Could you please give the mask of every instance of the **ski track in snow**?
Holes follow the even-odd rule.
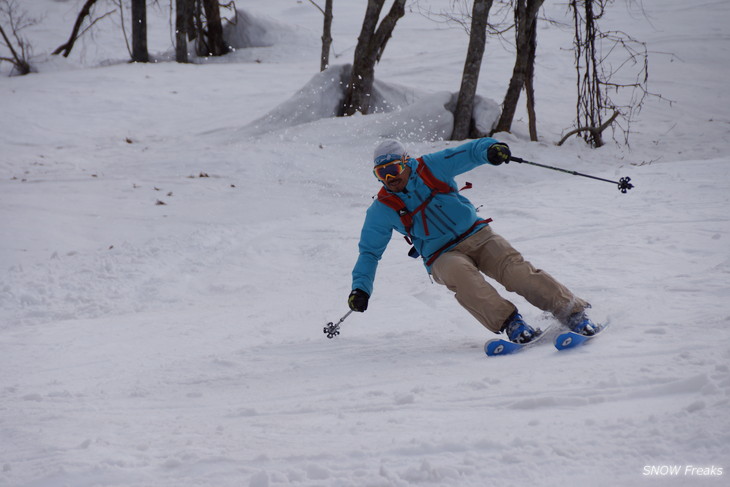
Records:
[[[592,317],[612,322],[605,334],[582,348],[560,353],[548,343],[513,356],[485,358],[481,345],[490,337],[443,288],[430,282],[420,263],[406,257],[407,246],[397,234],[382,260],[369,311],[346,318],[339,337],[327,341],[321,328],[344,314],[362,217],[376,189],[369,162],[372,148],[384,131],[399,130],[415,155],[454,144],[425,137],[417,118],[427,107],[343,120],[321,120],[252,133],[250,124],[265,117],[271,129],[290,98],[315,75],[321,16],[310,4],[276,1],[251,9],[274,46],[240,49],[226,60],[198,65],[117,63],[126,56],[115,27],[108,24],[66,61],[45,56],[65,36],[80,2],[37,2],[49,16],[34,31],[40,74],[0,80],[0,458],[0,485],[16,487],[369,486],[570,486],[723,485],[730,469],[730,253],[730,120],[724,80],[730,65],[724,32],[729,7],[718,2],[712,19],[673,0],[643,2],[652,23],[621,6],[608,17],[650,44],[652,87],[674,103],[650,99],[633,126],[631,150],[613,143],[593,151],[578,140],[554,147],[574,110],[569,31],[541,26],[537,90],[540,142],[529,143],[522,113],[513,134],[498,134],[519,157],[613,179],[629,175],[637,187],[624,196],[608,184],[514,163],[463,175],[475,185],[467,196],[529,260],[550,272],[593,304]],[[434,25],[410,12],[400,22],[376,73],[406,90],[453,91],[458,84],[466,38],[459,28]],[[499,101],[511,71],[511,54],[495,46],[484,66],[479,93]],[[335,49],[349,62],[364,7],[335,3]],[[724,468],[723,476],[645,476],[651,464]],[[165,52],[167,13],[159,6],[151,10],[150,45]],[[510,296],[530,322],[546,327],[551,320],[517,296]]]

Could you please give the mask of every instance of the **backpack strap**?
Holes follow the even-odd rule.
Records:
[[[426,216],[425,209],[434,197],[438,194],[444,194],[454,192],[457,190],[445,182],[435,177],[424,161],[422,157],[416,158],[419,163],[416,172],[418,175],[431,190],[430,195],[411,213],[414,214],[421,213],[422,221],[424,228],[425,234],[429,235],[428,225]]]
[[[405,204],[399,196],[389,192],[383,187],[379,192],[376,199],[397,212],[406,230],[407,235],[404,237],[408,244],[412,246],[412,240],[410,231],[413,225],[412,213],[408,211]]]
[[[416,158],[419,163],[416,172],[428,187],[432,189],[432,194],[441,193],[447,193],[453,192],[457,191],[445,182],[435,177],[429,167],[425,163],[422,157]]]
[[[408,211],[405,204],[400,197],[387,191],[383,186],[377,196],[377,200],[389,207],[397,212],[409,234],[412,226],[412,213]]]
[[[422,157],[417,158],[419,164],[415,172],[431,190],[430,195],[415,209],[411,212],[408,211],[405,204],[401,198],[381,187],[376,199],[397,212],[406,230],[407,235],[406,240],[411,244],[411,229],[413,225],[413,217],[420,212],[424,228],[425,234],[429,235],[428,225],[425,211],[424,211],[435,195],[458,191],[445,182],[435,177],[424,161]]]

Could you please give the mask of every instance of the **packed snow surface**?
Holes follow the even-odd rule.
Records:
[[[414,156],[456,145],[442,138],[451,121],[443,104],[458,90],[468,38],[461,27],[427,18],[452,4],[446,0],[414,4],[399,23],[376,71],[388,111],[343,119],[329,117],[337,78],[318,74],[322,14],[307,1],[236,2],[251,32],[227,32],[240,46],[225,58],[184,65],[171,62],[168,2],[149,3],[149,44],[154,63],[129,65],[118,13],[106,17],[81,39],[68,59],[49,54],[68,37],[82,0],[19,2],[39,23],[23,31],[33,47],[34,74],[9,78],[10,64],[0,63],[0,485],[13,487],[454,486],[727,486],[730,452],[730,98],[729,2],[714,1],[698,6],[679,0],[617,1],[601,22],[648,44],[650,96],[632,124],[628,148],[620,134],[596,151],[575,136],[559,148],[555,144],[575,120],[575,82],[567,6],[548,2],[544,14],[566,25],[540,23],[536,90],[539,142],[530,142],[522,107],[511,132],[496,134],[520,158],[612,179],[629,176],[637,187],[624,195],[610,184],[517,163],[475,170],[462,177],[475,185],[466,195],[525,256],[592,303],[591,317],[611,324],[605,334],[580,349],[559,353],[548,343],[514,356],[490,358],[481,349],[492,336],[458,305],[447,289],[431,282],[421,263],[405,256],[409,247],[396,234],[382,261],[368,312],[347,317],[337,338],[327,340],[322,327],[344,315],[361,223],[378,185],[371,172],[371,151],[382,137],[400,136]],[[509,44],[490,37],[478,89],[490,111],[504,98],[514,53]],[[334,2],[332,71],[351,62],[366,2]],[[553,322],[518,296],[509,295],[529,322],[544,327]]]

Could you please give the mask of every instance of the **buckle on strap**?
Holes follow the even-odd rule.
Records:
[[[426,262],[426,266],[431,266],[436,259],[447,249],[454,245],[460,243],[463,239],[467,238],[476,227],[482,224],[488,224],[493,221],[490,217],[489,219],[478,220],[465,232],[460,235],[455,239],[449,242],[436,251]]]

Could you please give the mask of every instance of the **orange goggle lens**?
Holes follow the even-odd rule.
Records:
[[[405,160],[400,159],[376,166],[374,169],[374,174],[380,181],[385,182],[390,178],[394,178],[400,175],[406,168],[406,164]]]

